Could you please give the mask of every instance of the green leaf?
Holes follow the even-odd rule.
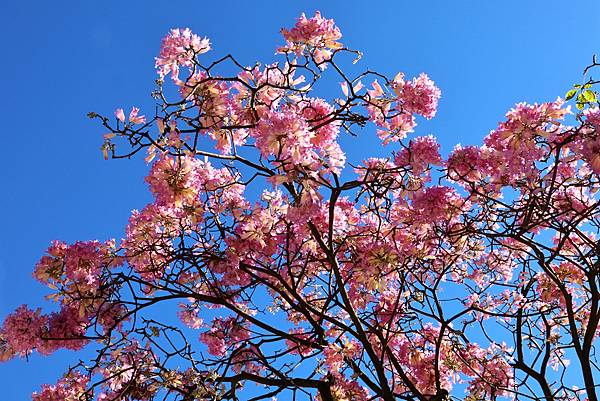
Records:
[[[565,96],[565,100],[567,100],[567,101],[573,98],[577,92],[577,89],[572,89],[567,92]]]
[[[583,96],[587,102],[596,102],[596,93],[588,89],[582,92]]]
[[[584,104],[582,103],[577,103],[576,106],[578,110],[582,110],[584,106]]]

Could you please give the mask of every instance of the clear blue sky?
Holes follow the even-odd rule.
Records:
[[[0,199],[2,229],[0,233],[0,321],[20,304],[41,305],[45,289],[30,277],[34,265],[53,238],[67,240],[121,238],[131,209],[143,207],[149,198],[143,178],[146,167],[142,160],[104,162],[99,151],[102,129],[84,116],[91,110],[110,115],[115,107],[147,106],[148,111],[153,103],[149,97],[155,77],[153,66],[162,35],[171,27],[189,27],[199,34],[208,36],[213,44],[213,55],[236,54],[244,63],[271,62],[275,46],[282,44],[279,29],[291,25],[302,11],[312,15],[318,8],[327,18],[334,18],[344,34],[343,43],[365,52],[361,65],[390,74],[403,71],[410,76],[426,71],[443,91],[437,118],[416,128],[419,134],[435,133],[447,152],[457,143],[479,143],[516,101],[552,101],[580,79],[582,69],[600,49],[600,1],[519,0],[489,1],[389,1],[375,2],[341,1],[314,2],[304,1],[111,1],[3,1],[0,6],[2,47],[0,112],[4,153],[0,159],[3,189]],[[75,357],[71,352],[60,352],[46,359],[35,355],[27,363],[21,359],[0,365],[0,400],[24,401],[42,383],[53,383]]]

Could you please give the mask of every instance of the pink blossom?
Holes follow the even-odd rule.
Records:
[[[250,334],[246,327],[234,320],[236,319],[229,317],[231,318],[218,318],[213,320],[211,329],[207,332],[200,334],[200,340],[207,345],[209,353],[216,356],[225,356],[228,347],[235,345],[248,339]]]
[[[59,349],[64,348],[72,350],[78,350],[84,347],[89,341],[84,338],[87,326],[89,322],[80,312],[76,304],[62,307],[60,311],[52,314],[48,317],[48,330],[46,334],[46,339],[38,348],[39,352],[47,355]]]
[[[396,90],[401,89],[399,97],[399,104],[403,109],[409,113],[416,113],[428,119],[433,118],[436,114],[438,102],[442,92],[436,87],[434,83],[425,73],[421,73],[418,77],[406,82],[402,80],[396,81]]]
[[[344,364],[344,356],[341,351],[341,347],[337,345],[333,344],[329,344],[323,351],[323,355],[325,360],[325,363],[331,373],[338,374]]]
[[[51,288],[58,285],[68,288],[75,285],[79,292],[85,291],[91,294],[96,292],[99,288],[102,269],[113,267],[119,263],[113,254],[114,248],[114,242],[110,241],[103,243],[96,241],[79,241],[71,245],[58,241],[54,241],[47,251],[48,255],[43,256],[37,264],[34,273],[34,277]]]
[[[15,312],[9,315],[5,320],[0,330],[0,335],[7,343],[8,347],[15,353],[22,356],[27,355],[33,349],[41,346],[44,343],[42,337],[45,335],[48,318],[41,314],[41,309],[33,310],[29,309],[26,305],[20,305]]]
[[[315,135],[311,141],[315,146],[320,147],[335,140],[340,130],[340,121],[336,119],[334,107],[327,103],[325,100],[317,98],[313,99],[309,98],[301,101],[296,104],[299,113],[308,123],[311,128],[315,131]]]
[[[316,170],[339,172],[344,165],[346,157],[336,140],[339,129],[339,122],[335,120],[332,106],[320,99],[307,99],[294,105],[282,107],[280,111],[266,111],[260,121],[257,128],[251,131],[250,135],[256,139],[256,146],[265,157],[277,155],[277,163],[285,172],[295,169],[313,174]]]
[[[344,357],[354,361],[360,351],[360,347],[356,341],[352,340],[353,341],[346,341],[344,345],[340,346],[336,344],[330,344],[325,347],[323,351],[324,362],[331,374],[339,377],[342,369],[345,365]]]
[[[234,89],[244,90],[248,89],[236,82],[237,85],[220,80],[216,77],[209,77],[205,72],[199,71],[189,77],[185,84],[181,83],[180,93],[187,100],[193,100],[200,112],[198,122],[201,128],[200,132],[208,136],[215,141],[215,148],[225,154],[231,153],[233,146],[240,146],[244,144],[248,133],[246,129],[220,129],[225,126],[233,126],[246,123],[246,119],[252,117],[245,116],[246,110],[235,94]],[[176,136],[179,143],[179,132],[175,128],[173,120],[170,125],[171,134]]]
[[[545,155],[546,151],[542,145],[540,139],[551,140],[561,133],[559,120],[563,119],[566,114],[570,112],[568,107],[564,107],[564,102],[558,98],[555,102],[529,105],[524,103],[519,103],[506,114],[507,119],[499,124],[497,129],[491,132],[484,140],[485,146],[481,148],[482,157],[485,161],[487,173],[491,176],[491,181],[501,185],[515,185],[518,181],[526,179],[536,179],[539,175],[539,171],[535,164]]]
[[[291,109],[285,109],[279,112],[268,112],[265,116],[259,123],[257,129],[251,131],[251,135],[256,138],[256,146],[260,150],[262,155],[266,157],[273,155],[277,155],[282,167],[287,170],[296,166],[300,167],[311,168],[317,161],[317,155],[314,151],[311,141],[315,134],[309,130],[309,126],[306,121]]]
[[[194,307],[187,305],[183,304],[179,304],[180,309],[177,314],[181,321],[189,327],[194,329],[198,329],[202,327],[203,321],[198,315],[200,311],[199,307]]]
[[[204,53],[210,50],[210,41],[206,38],[201,38],[186,27],[185,29],[173,29],[163,38],[159,54],[156,60],[156,68],[161,79],[171,72],[173,80],[178,80],[179,74],[179,66],[192,67],[194,59],[196,55]]]
[[[48,284],[54,281],[59,281],[63,273],[63,265],[66,254],[67,245],[65,242],[54,240],[46,251],[48,255],[44,255],[36,265],[33,275],[37,280],[45,284]]]
[[[65,273],[68,278],[76,282],[80,282],[92,286],[96,286],[99,281],[100,272],[107,255],[102,245],[97,241],[88,241],[86,242],[78,242],[67,247],[65,254]]]
[[[331,391],[334,399],[338,401],[367,401],[372,398],[367,389],[355,381],[350,381],[344,378],[341,378],[332,386]],[[322,401],[321,397],[317,398]]]
[[[172,249],[172,238],[177,237],[177,212],[170,208],[152,204],[147,206],[140,212],[136,210],[133,211],[126,229],[126,237],[123,244],[127,261],[134,269],[140,273],[143,279],[150,280],[159,279],[164,274],[170,260],[169,255]]]
[[[429,187],[415,193],[412,204],[415,213],[415,217],[418,221],[427,222],[448,222],[456,218],[466,205],[464,200],[457,194],[455,190],[449,187],[441,186]]]
[[[477,181],[482,177],[481,172],[485,166],[484,160],[482,160],[481,151],[478,147],[472,146],[463,147],[459,145],[457,145],[449,156],[446,164],[449,178],[460,183]]]
[[[117,108],[114,113],[116,118],[120,121],[124,123],[125,121],[125,116],[124,112],[122,108]]]
[[[187,157],[175,158],[165,155],[153,164],[150,172],[146,179],[159,204],[167,206],[181,207],[185,205],[192,205],[195,201],[198,195],[199,189],[196,185],[198,175],[199,161],[192,157]]]
[[[417,137],[411,140],[407,148],[403,148],[396,156],[394,161],[397,166],[405,167],[409,166],[414,174],[419,175],[426,171],[429,165],[442,165],[442,160],[439,152],[440,146],[432,135],[424,137]]]
[[[600,130],[600,108],[596,106],[597,107],[590,107],[586,109],[582,112],[583,117],[584,116],[586,123],[592,125],[596,130]]]
[[[139,110],[139,108],[135,107],[133,107],[129,115],[129,122],[133,124],[142,124],[146,122],[146,120],[145,116],[138,116]]]
[[[42,386],[41,392],[34,392],[32,395],[32,401],[79,401],[85,398],[84,394],[90,377],[84,375],[77,371],[73,371],[63,377],[54,385],[50,385],[46,384]]]
[[[132,394],[136,400],[147,401],[152,400],[155,393],[158,389],[149,386],[156,374],[155,369],[155,364],[159,361],[158,356],[154,354],[151,350],[141,346],[136,340],[131,340],[130,344],[125,344],[119,348],[119,351],[106,356],[104,361],[105,365],[97,372],[102,375],[105,380],[103,384],[105,391],[98,395],[98,400],[109,401],[130,399]]]
[[[398,98],[388,95],[383,89],[376,79],[372,84],[372,89],[367,90],[368,96],[368,101],[365,106],[369,115],[369,119],[382,129],[378,130],[377,134],[383,141],[384,145],[390,142],[395,142],[404,138],[408,133],[412,132],[416,124],[414,116],[407,111],[393,109],[392,106],[398,102]]]
[[[233,369],[236,373],[245,372],[251,373],[257,375],[264,374],[265,368],[260,361],[260,357],[261,353],[258,347],[252,345],[246,349],[238,349],[232,356]]]
[[[104,302],[98,307],[94,307],[96,308],[95,316],[96,314],[96,321],[104,331],[105,334],[115,329],[120,328],[122,323],[125,319],[125,315],[128,309],[123,305],[115,302],[102,301]]]
[[[326,19],[322,17],[318,10],[313,18],[306,18],[304,12],[300,17],[293,28],[280,30],[287,42],[286,46],[279,48],[278,52],[294,51],[298,55],[302,53],[307,47],[314,52],[315,61],[318,63],[330,58],[333,50],[338,49],[342,47],[341,43],[337,42],[342,36],[341,32],[332,19]]]
[[[474,378],[469,383],[467,390],[470,396],[479,399],[486,399],[490,397],[503,396],[511,396],[514,384],[513,375],[513,368],[502,355],[506,350],[498,353],[498,346],[493,344],[486,349],[480,347],[475,343],[469,343],[462,356],[466,362],[462,372]]]
[[[200,339],[208,348],[208,352],[213,355],[218,357],[226,355],[227,350],[227,345],[224,338],[218,336],[220,335],[203,333],[200,337]]]
[[[581,135],[575,145],[575,150],[588,165],[593,172],[600,175],[600,134],[596,131]]]

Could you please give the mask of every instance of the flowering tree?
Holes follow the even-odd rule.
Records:
[[[186,29],[173,29],[163,40],[156,64],[159,75],[155,116],[147,119],[135,106],[128,115],[120,108],[110,117],[89,113],[108,130],[102,150],[106,158],[129,158],[142,151],[151,167],[146,179],[155,200],[140,211],[133,211],[122,241],[53,242],[35,268],[34,277],[48,286],[57,311],[46,314],[23,305],[5,319],[0,331],[0,361],[36,352],[46,355],[58,349],[93,350],[89,359],[75,363],[55,385],[44,385],[32,400],[206,400],[317,399],[321,401],[496,399],[597,401],[598,365],[594,354],[600,319],[600,248],[595,237],[600,229],[600,113],[591,80],[567,93],[567,98],[575,98],[578,112],[572,113],[562,100],[534,105],[518,104],[480,146],[457,147],[444,159],[433,136],[413,136],[417,116],[433,118],[441,92],[425,74],[410,79],[399,73],[393,79],[372,71],[349,74],[362,54],[339,43],[342,34],[332,21],[317,14],[310,19],[302,15],[291,29],[282,29],[285,44],[277,49],[281,61],[247,68],[230,55],[208,62],[209,42]],[[376,131],[389,156],[352,161],[350,169],[338,140],[341,135],[359,135],[361,129]],[[326,77],[342,85],[330,100],[315,97]]]

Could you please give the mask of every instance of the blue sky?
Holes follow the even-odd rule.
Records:
[[[162,35],[171,27],[187,27],[212,40],[214,56],[232,53],[245,63],[272,62],[275,46],[282,44],[279,28],[292,25],[302,11],[312,15],[318,8],[327,18],[334,18],[344,34],[343,43],[364,53],[361,65],[392,75],[403,70],[409,77],[425,71],[443,91],[437,118],[419,125],[417,134],[436,134],[447,153],[457,143],[479,143],[515,102],[552,101],[581,79],[582,69],[600,49],[599,1],[392,1],[378,2],[338,1],[217,1],[38,1],[2,1],[0,13],[4,60],[0,65],[3,95],[0,99],[4,151],[0,163],[4,188],[0,201],[3,228],[0,232],[0,320],[22,303],[42,306],[45,289],[30,277],[34,265],[52,239],[64,240],[121,238],[131,209],[143,207],[150,198],[142,177],[148,168],[142,160],[104,162],[100,150],[102,129],[85,116],[89,110],[109,115],[117,107],[146,106],[149,111],[153,105],[149,96],[156,76],[153,66]],[[41,384],[53,382],[76,356],[66,351],[47,358],[34,357],[0,364],[1,399],[23,401]]]

